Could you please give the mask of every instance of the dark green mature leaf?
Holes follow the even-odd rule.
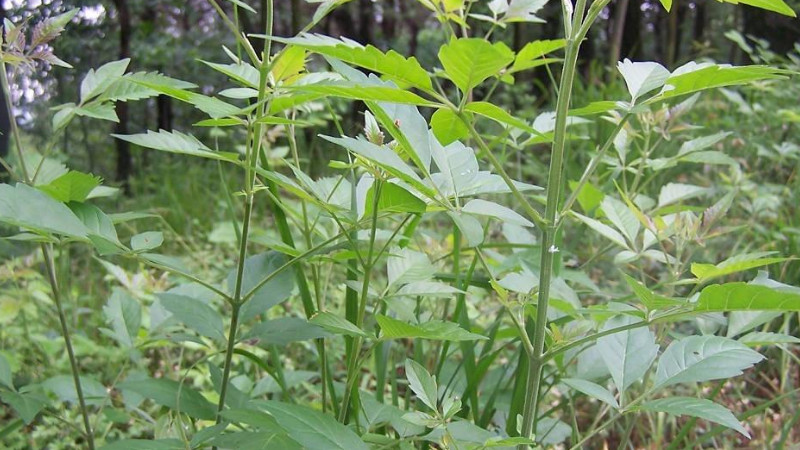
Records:
[[[242,339],[250,341],[255,340],[255,345],[268,346],[273,345],[284,346],[294,342],[316,339],[330,336],[324,329],[303,319],[292,317],[284,317],[255,324],[252,328]]]
[[[717,336],[690,336],[672,342],[660,357],[656,374],[655,387],[660,388],[679,383],[697,382],[729,378],[740,375],[742,371],[762,360],[763,356],[735,340]]]
[[[238,155],[234,153],[222,152],[216,152],[212,150],[193,136],[175,131],[171,132],[163,130],[156,132],[148,130],[146,134],[121,135],[117,134],[111,134],[115,137],[143,147],[173,153],[182,154],[224,161],[233,162],[238,161]]]
[[[410,359],[406,359],[405,364],[405,368],[406,376],[409,382],[409,386],[416,395],[418,399],[434,411],[438,410],[438,390],[436,381],[422,365]]]
[[[560,381],[562,382],[571,388],[576,390],[591,397],[599,400],[617,409],[619,408],[619,404],[612,394],[604,387],[590,381],[576,378],[565,378]]]
[[[84,239],[89,235],[89,230],[71,210],[62,203],[55,200],[43,192],[23,184],[19,183],[14,186],[4,184],[0,185],[0,222],[38,233],[53,233],[75,238]]]
[[[162,305],[179,321],[189,328],[204,336],[219,342],[225,342],[225,337],[223,329],[223,322],[221,314],[204,302],[187,296],[167,293],[160,293],[158,296]]]
[[[76,404],[78,402],[78,398],[73,377],[69,375],[58,375],[48,379],[42,383],[42,387],[56,395],[60,401]],[[103,385],[91,376],[80,376],[80,383],[84,398],[88,405],[99,406],[105,403],[108,393]]]
[[[414,57],[406,58],[393,50],[384,53],[372,45],[363,46],[353,41],[336,39],[322,35],[305,33],[295,38],[285,39],[272,39],[284,43],[302,47],[311,51],[335,58],[347,63],[380,73],[392,80],[402,84],[409,85],[428,91],[432,91],[432,83],[428,74]]]
[[[11,406],[23,420],[26,424],[30,424],[36,417],[42,409],[49,405],[49,401],[42,393],[36,392],[24,392],[0,391],[0,399],[5,403]]]
[[[109,334],[120,344],[124,347],[132,347],[135,345],[141,323],[141,307],[137,300],[121,289],[115,288],[106,304],[103,308],[103,312],[106,320],[110,327]]]
[[[695,311],[703,312],[752,311],[766,310],[775,311],[800,311],[800,294],[742,282],[711,285],[703,289],[695,306]]]
[[[255,402],[255,405],[271,414],[282,428],[296,441],[308,449],[370,450],[368,446],[349,428],[336,421],[333,417],[312,409],[297,405],[293,405],[276,401]]]
[[[269,308],[282,302],[288,298],[295,286],[295,270],[291,267],[284,269],[253,293],[251,298],[243,305],[240,317],[242,322],[248,321],[260,314],[264,314]],[[242,295],[248,294],[263,280],[284,265],[288,260],[286,256],[276,251],[270,251],[246,258],[242,283]],[[234,269],[229,275],[227,281],[229,291],[233,296],[235,288],[236,273]]]
[[[454,322],[431,321],[420,324],[412,324],[401,321],[382,315],[376,315],[376,319],[381,329],[381,339],[417,338],[422,339],[452,341],[466,341],[470,340],[487,339],[484,336],[470,332],[460,327]]]
[[[37,186],[37,188],[45,192],[55,199],[64,203],[72,201],[79,202],[85,201],[94,188],[96,188],[102,181],[100,177],[95,176],[76,171],[69,171],[47,184]]]
[[[490,77],[499,75],[501,71],[514,60],[514,53],[502,42],[492,44],[482,38],[463,38],[451,40],[448,44],[441,47],[439,53],[439,58],[447,75],[462,92],[466,93]]]
[[[329,312],[319,312],[308,321],[332,333],[337,334],[357,337],[368,338],[369,336],[366,332],[359,328],[354,324],[339,316]]]
[[[185,450],[185,446],[183,442],[177,439],[163,439],[155,440],[133,439],[126,439],[107,444],[100,448],[100,450]]]
[[[158,404],[186,414],[196,419],[207,420],[213,420],[216,416],[216,406],[211,403],[199,393],[186,384],[182,385],[176,381],[165,379],[151,379],[120,382],[118,387],[124,391],[128,390],[152,400]]]
[[[226,433],[211,440],[210,444],[222,448],[241,450],[303,450],[306,448],[292,439],[284,432],[261,432],[239,431],[238,432]]]
[[[749,434],[734,415],[729,410],[723,406],[706,399],[693,398],[689,397],[670,397],[649,401],[642,404],[640,410],[655,412],[664,412],[673,415],[686,415],[714,422],[735,430],[747,437],[750,438]]]
[[[465,138],[469,133],[469,127],[450,109],[439,109],[433,115],[430,122],[431,128],[436,137],[442,145],[447,145],[455,141]]]
[[[423,214],[427,207],[425,202],[398,185],[393,183],[384,183],[380,189],[380,198],[378,199],[377,206],[377,211]],[[371,216],[374,206],[375,185],[373,182],[366,195],[364,216],[367,217]]]

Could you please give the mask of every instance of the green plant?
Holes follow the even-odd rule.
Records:
[[[778,83],[791,72],[766,65],[732,67],[713,63],[689,63],[671,71],[656,62],[619,62],[629,98],[571,107],[581,44],[610,0],[563,2],[564,39],[533,41],[515,53],[491,34],[518,21],[536,22],[541,1],[420,1],[437,17],[448,40],[438,51],[439,70],[427,70],[414,58],[308,32],[344,0],[322,2],[313,20],[296,38],[273,36],[273,3],[266,1],[264,34],[246,36],[238,30],[239,15],[252,12],[245,2],[233,0],[233,18],[214,0],[209,0],[236,39],[236,49],[224,48],[231,64],[204,62],[236,86],[224,91],[230,102],[195,92],[195,85],[156,73],[126,73],[129,60],[107,63],[83,78],[80,102],[59,106],[53,120],[54,133],[63,130],[76,115],[115,121],[113,103],[164,95],[189,104],[210,116],[197,126],[243,130],[243,151],[225,151],[180,131],[163,131],[114,136],[137,146],[211,161],[220,177],[235,263],[200,267],[201,250],[191,262],[155,252],[164,242],[163,232],[136,233],[123,245],[111,218],[86,200],[105,193],[98,178],[59,167],[45,154],[26,153],[18,136],[16,162],[3,162],[21,183],[0,186],[0,221],[23,230],[15,239],[39,242],[70,363],[74,389],[15,385],[7,359],[0,353],[0,396],[28,424],[49,404],[45,391],[79,403],[88,448],[99,436],[107,449],[132,448],[485,448],[591,444],[616,427],[619,449],[665,428],[663,414],[693,418],[672,430],[673,447],[686,445],[697,418],[750,436],[731,410],[713,400],[723,389],[721,382],[706,396],[694,384],[734,377],[764,359],[752,346],[798,343],[787,330],[800,304],[798,289],[760,273],[752,282],[718,282],[731,275],[793,260],[754,248],[722,256],[702,248],[722,234],[717,226],[734,203],[737,187],[719,191],[680,179],[686,164],[716,165],[737,173],[738,163],[714,147],[727,135],[683,136],[691,128],[684,123],[702,91],[757,82]],[[104,268],[123,281],[128,263],[166,272],[182,281],[166,289],[154,282],[139,291],[126,284],[113,290],[103,309],[106,342],[125,350],[126,361],[107,396],[81,376],[60,294],[54,247],[68,267],[68,248],[75,242],[91,248]],[[492,102],[494,93],[527,69],[561,64],[555,112],[520,118]],[[314,126],[301,107],[310,103],[321,105],[341,136],[322,136],[340,156],[330,162],[332,176],[314,179],[303,170],[297,129]],[[536,145],[550,147],[547,176],[537,176],[545,188],[512,179],[505,164],[510,152],[528,153]],[[331,99],[361,100],[365,106],[363,136],[346,136]],[[710,318],[737,311],[741,322],[725,336],[698,333]],[[3,63],[30,63],[35,53],[15,46],[14,27],[7,23]],[[582,132],[602,120],[612,126],[598,142],[582,139]],[[580,395],[593,399],[594,421],[578,424]],[[279,130],[289,149],[279,171],[271,147]],[[755,331],[736,339],[784,313],[784,333]],[[97,436],[90,407],[108,411],[106,433]],[[118,442],[109,432],[125,421],[137,423],[136,431]],[[323,56],[331,71],[310,72],[309,52]],[[574,148],[586,148],[591,157],[575,172]],[[755,5],[794,16],[781,0]],[[489,28],[484,38],[468,37],[482,22]],[[169,368],[152,370],[146,362],[167,360]],[[238,193],[227,190],[231,176],[240,180]],[[58,32],[69,20],[69,14],[53,21]],[[249,38],[265,41],[259,54]],[[503,203],[510,196],[523,215]],[[140,216],[116,216],[117,224]],[[92,385],[91,406],[83,390]],[[13,433],[20,421],[1,429]]]

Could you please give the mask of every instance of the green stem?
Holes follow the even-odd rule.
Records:
[[[554,244],[557,228],[564,172],[563,167],[566,150],[566,137],[567,121],[578,56],[581,43],[578,33],[567,36],[567,44],[556,110],[556,118],[547,187],[547,200],[541,240],[540,280],[535,327],[533,331],[533,354],[529,359],[529,367],[525,402],[523,409],[523,421],[521,431],[523,437],[531,436],[536,427],[539,397],[544,361],[543,356],[552,273],[557,251]],[[587,0],[578,0],[574,10],[572,30],[578,29],[582,22]],[[530,447],[526,444],[522,444],[517,448],[525,450]]]
[[[79,369],[72,345],[70,333],[67,324],[66,318],[61,300],[60,290],[58,284],[55,267],[55,262],[50,247],[45,243],[41,247],[45,261],[46,270],[51,287],[58,314],[62,335],[64,339],[69,360],[73,379],[84,425],[88,448],[94,450],[95,447],[93,434],[89,418],[89,415],[84,396],[79,375]]]

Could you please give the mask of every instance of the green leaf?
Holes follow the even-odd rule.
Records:
[[[471,248],[476,247],[482,243],[484,239],[484,230],[482,225],[474,216],[456,211],[448,211],[447,213],[458,228],[461,233],[467,240],[467,245]]]
[[[22,392],[0,391],[0,398],[5,403],[11,406],[23,420],[28,425],[36,418],[40,411],[49,405],[48,399],[44,395],[37,392]]]
[[[695,311],[701,312],[754,311],[800,311],[800,294],[774,289],[770,287],[740,282],[708,286],[702,290],[695,307]]]
[[[406,58],[393,50],[384,53],[375,47],[371,45],[365,47],[351,40],[339,40],[324,35],[304,33],[295,38],[287,39],[272,39],[284,43],[302,47],[308,50],[341,60],[346,63],[361,67],[382,74],[387,78],[402,84],[412,86],[427,91],[432,91],[432,83],[428,74],[414,57]]]
[[[508,72],[513,73],[542,65],[544,61],[559,61],[556,59],[544,59],[545,55],[561,49],[566,46],[566,39],[559,39],[555,40],[540,40],[527,43],[517,54],[513,64]]]
[[[427,208],[425,202],[398,185],[393,183],[383,183],[380,189],[380,197],[377,203],[377,208],[379,212],[393,212],[423,214]],[[373,212],[375,184],[373,183],[366,195],[364,217],[371,217]]]
[[[137,72],[135,73],[128,73],[118,79],[109,86],[104,91],[98,98],[99,101],[125,101],[145,99],[157,96],[161,93],[145,85],[158,85],[175,89],[189,89],[198,87],[194,84],[168,77],[157,72]]]
[[[735,430],[749,438],[751,437],[738,420],[728,409],[723,406],[706,399],[693,398],[689,397],[668,397],[649,401],[642,404],[640,410],[655,412],[664,412],[673,415],[686,415],[714,422]]]
[[[536,130],[523,120],[513,116],[499,107],[489,102],[470,102],[465,106],[464,110],[470,112],[489,118],[501,124],[511,126],[536,136],[542,136],[542,133]]]
[[[80,202],[85,201],[94,188],[96,188],[102,181],[100,177],[95,176],[76,171],[70,171],[47,183],[36,187],[57,200],[66,203],[71,201]]]
[[[658,200],[658,209],[668,205],[703,195],[711,191],[710,189],[699,186],[680,183],[668,183],[660,189]]]
[[[790,17],[796,17],[795,11],[782,0],[723,0],[723,1],[734,4],[744,4],[771,11]]]
[[[571,378],[565,378],[560,380],[562,382],[571,388],[591,397],[606,403],[616,409],[619,409],[619,404],[612,394],[605,388],[593,382],[581,379]]]
[[[90,69],[82,81],[80,88],[80,94],[82,105],[92,98],[102,93],[116,81],[123,76],[130,62],[130,58],[126,58],[121,60],[107,63],[100,67],[96,70]]]
[[[257,11],[250,6],[248,4],[241,0],[225,0],[245,10],[254,14],[258,13],[257,12]]]
[[[642,95],[662,87],[670,76],[670,72],[660,64],[653,62],[633,62],[627,58],[623,61],[618,63],[617,68],[625,80],[629,92],[631,96],[631,103],[635,103],[638,98]]]
[[[764,346],[782,344],[796,344],[800,343],[800,338],[786,334],[770,332],[752,332],[746,335],[745,335],[738,339],[738,342],[745,344],[749,347]]]
[[[659,347],[655,342],[655,337],[648,327],[641,327],[619,332],[599,338],[596,345],[596,349],[606,364],[618,390],[621,393],[634,383],[641,380],[657,356]],[[607,320],[599,331],[604,331],[632,324],[642,320],[626,314],[622,314]]]
[[[158,404],[186,414],[196,419],[207,420],[213,420],[216,416],[216,407],[198,392],[185,383],[182,385],[175,381],[167,379],[150,379],[121,382],[118,387],[124,391],[130,391],[152,400]]]
[[[73,109],[74,113],[80,116],[89,117],[118,123],[119,119],[116,113],[114,105],[110,103],[104,103],[92,102],[92,103]]]
[[[368,446],[349,428],[341,424],[330,416],[303,406],[289,404],[276,401],[264,401],[256,404],[271,414],[282,428],[296,441],[308,449],[370,450]]]
[[[11,367],[8,361],[4,355],[0,352],[0,385],[4,385],[10,389],[14,391],[13,379]]]
[[[369,338],[369,335],[364,331],[356,326],[356,325],[341,317],[332,313],[323,311],[316,314],[308,321],[332,333],[336,334],[356,337]]]
[[[625,280],[636,296],[645,306],[650,311],[677,306],[686,305],[686,302],[655,294],[638,281],[626,274],[622,274]]]
[[[89,231],[88,235],[92,243],[101,255],[112,254],[119,253],[124,247],[119,241],[115,227],[110,218],[97,207],[88,203],[70,203],[69,206],[77,218],[82,221]]]
[[[722,337],[709,335],[705,336],[689,336],[672,342],[660,357],[656,374],[655,388],[660,388],[679,383],[687,383],[730,378],[741,375],[742,371],[762,360],[763,356],[734,340]]]
[[[125,439],[107,444],[100,448],[100,450],[185,450],[185,446],[183,442],[177,439],[163,439],[155,440],[133,439]]]
[[[131,81],[183,102],[191,104],[208,115],[212,118],[218,118],[235,115],[241,111],[239,107],[222,101],[216,98],[161,84],[152,82],[151,80],[131,78]]]
[[[447,145],[453,142],[464,138],[469,135],[469,127],[450,109],[440,109],[435,112],[431,118],[430,124],[433,132],[436,137],[442,145]]]
[[[502,223],[507,223],[527,227],[533,227],[534,224],[519,214],[512,210],[496,203],[480,199],[473,199],[468,202],[462,207],[461,211],[465,213],[490,217],[497,219]]]
[[[714,88],[745,84],[758,80],[781,79],[787,73],[778,69],[766,66],[721,66],[713,64],[699,64],[691,62],[675,70],[667,80],[663,89],[658,95],[648,99],[646,103],[653,103],[670,98]]]
[[[163,232],[145,232],[133,236],[131,239],[131,249],[136,252],[152,250],[160,246],[163,242]]]
[[[290,343],[328,337],[329,335],[324,329],[303,319],[292,317],[284,317],[255,324],[252,328],[243,338],[245,340],[255,340],[255,345],[266,346],[275,345],[284,346]]]
[[[406,359],[405,364],[405,371],[411,390],[416,394],[417,398],[434,411],[438,411],[438,390],[436,381],[422,365],[410,359]]]
[[[671,10],[672,4],[672,0],[660,0],[661,3],[667,12],[670,12]]]
[[[224,335],[222,318],[219,312],[212,308],[208,304],[187,296],[167,293],[158,294],[161,305],[171,313],[179,321],[189,328],[202,335],[218,342],[225,342],[226,339]]]
[[[285,268],[277,275],[272,274],[287,262],[286,256],[276,251],[270,251],[246,258],[242,283],[242,294],[252,294],[251,298],[244,305],[240,313],[240,320],[244,322],[266,312],[269,308],[282,302],[290,296],[295,285],[295,270],[291,267]],[[229,292],[234,295],[236,273],[234,269],[227,278]],[[273,277],[255,292],[251,292],[258,284],[268,276]]]
[[[234,153],[222,152],[217,152],[213,151],[193,136],[176,131],[171,132],[163,130],[156,132],[148,130],[146,134],[121,135],[117,134],[111,134],[115,137],[143,147],[173,153],[231,162],[238,161],[238,155]]]
[[[416,325],[404,322],[382,315],[376,315],[376,319],[381,329],[381,339],[419,338],[420,339],[452,341],[464,341],[482,339],[486,339],[486,337],[472,333],[460,327],[454,322],[431,321]]]
[[[226,75],[231,79],[237,82],[243,86],[258,89],[260,76],[258,69],[249,64],[242,63],[236,64],[222,64],[209,62],[200,60],[203,63],[217,71]]]
[[[112,293],[103,309],[104,316],[111,329],[108,334],[124,347],[134,347],[137,339],[138,333],[141,323],[141,307],[137,300],[121,289],[115,288]]]
[[[692,273],[698,278],[699,282],[704,282],[711,279],[768,265],[786,261],[792,258],[773,257],[767,258],[761,257],[770,253],[747,253],[733,256],[722,262],[716,265],[697,263],[693,263],[691,267]]]
[[[392,87],[376,86],[366,86],[354,83],[344,82],[337,83],[324,83],[304,85],[298,84],[285,87],[292,91],[299,91],[314,94],[321,96],[331,96],[364,101],[374,101],[396,103],[435,107],[440,105],[425,99],[412,92]]]
[[[463,38],[451,40],[448,44],[441,47],[439,53],[439,59],[447,75],[460,90],[465,94],[490,77],[499,75],[501,71],[514,60],[514,54],[502,41],[492,44],[481,38]]]
[[[275,419],[269,414],[262,411],[250,409],[229,409],[221,412],[221,414],[225,419],[236,423],[245,424],[259,430],[265,430],[273,432],[281,431],[282,430]]]
[[[406,247],[401,249],[395,248],[390,251],[390,255],[387,260],[387,269],[388,287],[397,286],[411,282],[424,281],[431,279],[435,272],[435,268],[426,254],[412,250]]]
[[[284,431],[274,432],[259,432],[239,431],[237,432],[230,432],[216,437],[208,443],[214,446],[227,449],[246,450],[303,450],[306,448],[290,438]]]
[[[605,196],[601,203],[600,208],[609,220],[625,237],[632,248],[635,242],[641,228],[641,224],[635,213],[624,203],[610,196]]]
[[[85,239],[90,231],[69,208],[41,191],[21,183],[14,186],[4,184],[0,185],[0,222],[19,227],[37,233],[54,233],[74,238]]]
[[[592,218],[573,212],[572,214],[592,229],[623,248],[629,248],[624,236],[614,229]]]
[[[73,377],[69,375],[57,375],[45,381],[42,385],[45,389],[56,395],[61,401],[75,404],[79,401]],[[95,379],[89,376],[80,376],[80,382],[84,398],[88,405],[99,406],[105,403],[107,399],[108,393],[105,387]]]

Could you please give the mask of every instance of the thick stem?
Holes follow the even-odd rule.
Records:
[[[79,375],[79,369],[73,348],[64,310],[62,305],[60,291],[57,279],[54,259],[50,247],[43,243],[41,247],[45,262],[46,270],[53,295],[53,299],[56,305],[62,334],[70,363],[72,375],[80,408],[86,435],[88,448],[92,450],[95,448],[93,435],[89,419],[89,415],[84,396]]]
[[[542,375],[544,346],[552,273],[557,249],[554,244],[557,227],[563,180],[563,163],[565,158],[567,121],[579,50],[582,41],[578,38],[587,0],[578,0],[575,7],[572,26],[568,41],[559,89],[556,112],[556,118],[547,187],[548,192],[541,241],[540,281],[535,326],[533,330],[533,354],[530,358],[525,403],[523,409],[523,422],[521,432],[523,437],[529,437],[535,428],[537,420],[539,393]],[[528,444],[520,444],[519,450],[528,450]]]

